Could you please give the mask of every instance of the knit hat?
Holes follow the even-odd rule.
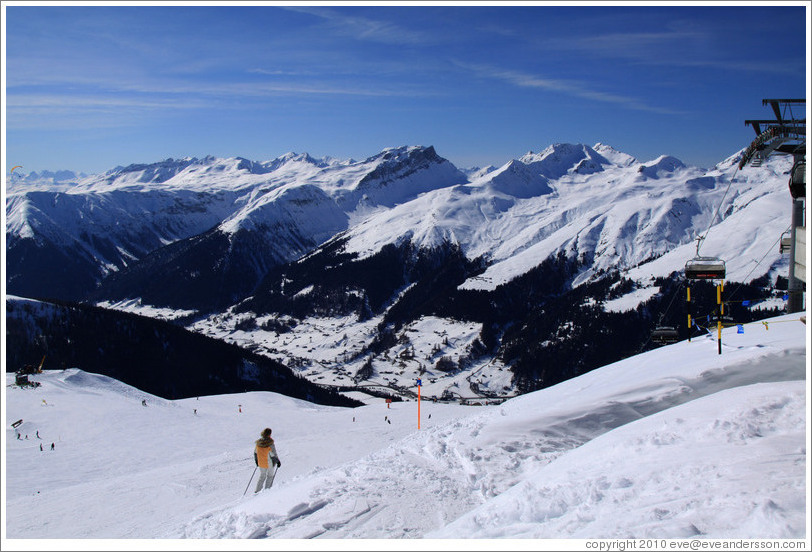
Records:
[[[266,428],[262,431],[261,436],[264,438],[270,438],[272,431],[270,428]]]

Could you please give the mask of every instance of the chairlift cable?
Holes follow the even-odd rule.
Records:
[[[713,217],[710,222],[704,236],[700,236],[697,240],[697,246],[696,253],[697,257],[699,256],[701,247],[708,235],[720,211],[726,197],[739,170],[738,165],[730,177],[728,186],[719,203]]]
[[[660,314],[657,324],[656,323],[655,328],[661,325],[662,321],[672,306],[677,296],[682,289],[685,284],[684,280],[679,283],[677,288],[672,295],[672,297],[665,311]],[[649,336],[647,340],[639,347],[638,354],[644,350],[647,345],[651,342],[653,333],[649,332]]]
[[[759,266],[780,241],[784,231],[779,236],[778,240],[775,241],[756,264],[744,278],[740,282],[736,289],[732,291],[728,297],[728,299],[732,298],[739,290],[744,283],[749,277]],[[791,230],[791,225],[790,225],[785,232]]]
[[[681,280],[679,285],[673,294],[671,300],[664,313],[661,314],[659,322],[663,321],[662,320],[669,311],[673,304],[677,296],[682,289],[685,284],[685,280]]]

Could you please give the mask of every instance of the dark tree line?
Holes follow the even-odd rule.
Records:
[[[510,368],[518,391],[527,392],[549,386],[657,346],[649,339],[656,325],[677,327],[680,339],[688,338],[686,283],[678,273],[655,282],[660,292],[630,312],[606,312],[602,302],[633,292],[637,285],[616,272],[603,273],[598,280],[572,288],[572,281],[590,260],[558,253],[525,274],[491,290],[461,290],[459,284],[485,271],[482,259],[468,260],[457,245],[447,243],[433,249],[419,249],[408,242],[386,246],[374,255],[362,259],[342,251],[343,241],[333,240],[315,254],[271,270],[252,295],[235,309],[237,313],[283,314],[263,324],[263,329],[285,333],[307,316],[342,316],[355,313],[363,320],[383,313],[375,339],[354,357],[368,360],[355,376],[358,383],[372,376],[371,359],[397,345],[401,328],[424,315],[481,323],[481,334],[456,362],[447,357],[436,360],[436,368],[445,371],[463,370],[484,356],[496,356]],[[13,312],[23,307],[9,302],[6,352],[9,371],[38,360],[47,352],[49,367],[75,367],[112,376],[138,388],[169,398],[264,389],[327,404],[346,404],[346,399],[297,377],[286,367],[267,358],[185,330],[175,324],[74,304],[64,304],[58,317]],[[726,313],[739,324],[778,314],[778,309],[755,312],[741,304],[744,299],[756,301],[776,294],[765,277],[750,284],[728,284],[725,289]],[[717,312],[715,286],[705,282],[691,282],[693,318],[702,325]],[[257,320],[248,317],[239,324],[243,330],[255,329]]]
[[[44,369],[80,368],[85,371],[109,376],[147,392],[169,399],[260,390],[271,391],[321,404],[356,407],[360,403],[318,386],[296,375],[287,367],[276,361],[213,338],[191,332],[171,323],[126,313],[79,304],[49,304],[7,301],[6,364],[8,371],[15,371],[27,364],[38,364],[42,356],[46,356]]]
[[[362,259],[340,252],[341,244],[338,240],[318,254],[279,269],[267,277],[253,299],[243,304],[245,311],[274,312],[300,318],[311,315],[358,313],[362,318],[384,312],[376,337],[357,357],[380,355],[397,344],[399,329],[422,316],[436,316],[480,323],[483,331],[459,364],[444,357],[436,368],[447,372],[462,369],[484,355],[497,355],[513,372],[514,382],[521,393],[547,387],[657,346],[650,338],[656,325],[669,325],[677,328],[681,340],[688,337],[685,281],[678,273],[655,282],[661,292],[636,308],[626,312],[606,312],[601,303],[633,292],[637,285],[616,272],[603,272],[598,280],[572,288],[572,280],[591,260],[558,253],[523,275],[492,290],[462,290],[457,287],[467,279],[484,272],[483,260],[468,260],[456,245],[446,244],[431,250],[420,250],[407,243],[386,246],[378,254]],[[774,294],[766,278],[744,285],[729,282],[724,295],[733,300],[726,305],[726,313],[739,323],[778,314],[777,310],[754,312],[741,304],[742,299],[759,300]],[[694,319],[716,315],[716,287],[706,282],[691,283]],[[358,374],[360,380],[369,377],[370,364]],[[298,293],[311,285],[309,293]]]

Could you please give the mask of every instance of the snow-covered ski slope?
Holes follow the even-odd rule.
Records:
[[[90,539],[83,549],[118,545],[102,539],[183,538],[483,539],[680,538],[804,538],[808,535],[807,432],[808,377],[806,325],[794,314],[723,331],[723,355],[712,335],[667,346],[604,367],[558,385],[495,405],[477,407],[421,402],[421,430],[417,429],[417,402],[371,404],[354,409],[318,406],[265,391],[170,401],[151,396],[109,378],[74,369],[47,371],[31,378],[43,384],[35,389],[12,388],[13,374],[7,374],[4,407],[5,548],[21,544],[47,550],[57,542],[28,539]],[[254,479],[246,496],[242,496],[253,470],[253,442],[266,425],[272,428],[282,463],[272,489],[253,496]],[[10,424],[20,419],[21,441]]]

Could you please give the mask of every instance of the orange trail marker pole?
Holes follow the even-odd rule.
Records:
[[[421,393],[420,395],[422,383],[420,379],[417,379],[417,386],[418,390],[417,394],[418,398],[418,423],[417,427],[419,431],[420,428],[421,408]]]
[[[717,303],[719,307],[719,317],[717,321],[718,337],[718,354],[721,355],[722,353],[722,318],[724,314],[724,305],[722,301],[722,295],[724,282],[722,281],[717,287]]]
[[[687,287],[687,294],[688,312],[687,316],[688,326],[688,342],[691,342],[692,318],[692,306],[691,301],[690,284]]]

